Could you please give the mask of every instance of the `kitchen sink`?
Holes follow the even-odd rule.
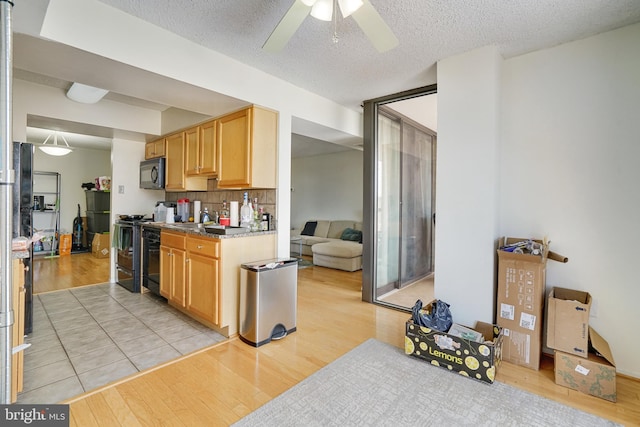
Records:
[[[208,225],[204,227],[204,228],[207,233],[222,235],[241,234],[250,232],[250,229],[245,227],[234,226],[212,225]]]
[[[188,223],[179,223],[167,224],[167,226],[172,227],[184,229],[196,229],[204,227],[204,225],[200,223],[186,222]]]

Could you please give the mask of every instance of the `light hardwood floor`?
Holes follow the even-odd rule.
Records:
[[[33,290],[35,294],[88,285],[109,282],[110,276],[110,258],[96,258],[90,253],[79,253],[65,256],[53,257],[38,256],[33,258]]]
[[[403,347],[405,322],[410,317],[408,313],[361,302],[361,272],[350,273],[319,267],[299,269],[297,331],[284,339],[272,342],[257,349],[234,339],[131,377],[96,391],[70,400],[71,426],[153,426],[157,425],[198,426],[229,425],[275,397],[369,338],[375,338],[399,347]],[[611,403],[554,384],[552,359],[545,356],[540,372],[505,363],[498,368],[497,380],[545,397],[629,426],[640,425],[640,381],[618,377],[618,403]]]

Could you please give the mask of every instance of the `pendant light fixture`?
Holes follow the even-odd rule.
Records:
[[[55,132],[49,135],[48,135],[44,142],[38,148],[45,153],[49,155],[56,156],[63,156],[69,154],[72,150],[68,143],[62,134]],[[58,145],[58,136],[61,138],[65,145]],[[50,145],[48,143],[53,135],[53,141]]]

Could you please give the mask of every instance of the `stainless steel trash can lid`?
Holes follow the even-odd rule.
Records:
[[[250,263],[244,263],[240,266],[244,269],[256,271],[271,270],[288,266],[297,265],[299,260],[296,258],[275,258],[271,259],[249,262]]]

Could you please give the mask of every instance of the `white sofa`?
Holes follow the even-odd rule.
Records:
[[[314,265],[350,271],[356,271],[362,268],[362,241],[350,241],[341,239],[346,229],[362,232],[362,223],[354,221],[344,220],[331,221],[327,220],[309,221],[317,223],[312,235],[301,234],[305,228],[291,230],[291,255],[302,255],[313,256]]]

